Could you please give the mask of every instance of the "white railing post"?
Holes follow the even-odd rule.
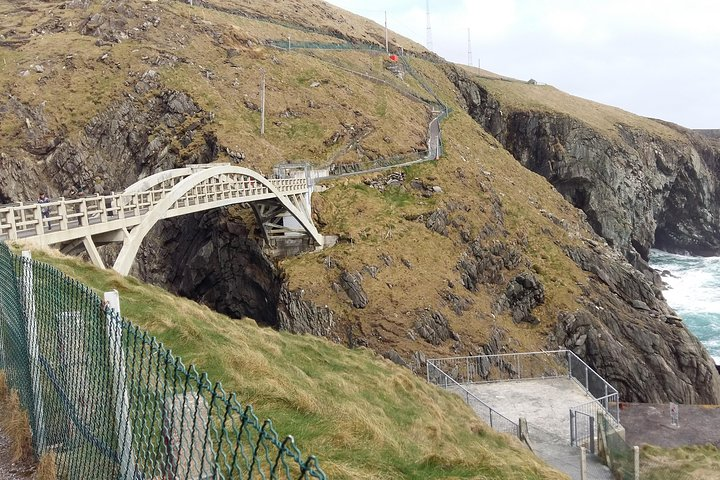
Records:
[[[109,353],[112,364],[113,384],[116,388],[115,395],[115,422],[118,438],[118,458],[120,462],[120,479],[131,480],[135,478],[135,461],[132,446],[132,422],[129,415],[129,401],[126,384],[127,376],[125,366],[125,353],[122,347],[122,318],[120,314],[120,304],[117,289],[104,293],[104,300],[107,308],[106,314],[109,342]]]
[[[634,479],[636,480],[640,480],[640,472],[639,453],[639,449],[638,445],[633,447],[634,455]]]
[[[67,208],[64,197],[60,197],[60,203],[58,207],[58,214],[60,218],[59,223],[59,230],[63,231],[68,229]]]
[[[15,209],[11,208],[8,213],[8,221],[10,225],[9,234],[9,240],[17,240],[17,227],[15,213]]]
[[[44,219],[42,213],[42,209],[48,207],[42,207],[39,203],[34,210],[34,215],[37,221],[36,228],[36,235],[44,235],[44,228],[43,221]]]
[[[31,388],[33,399],[33,412],[35,427],[34,435],[36,439],[37,454],[41,455],[45,449],[44,408],[39,375],[39,350],[34,287],[34,276],[31,252],[23,251],[21,255],[22,261],[22,285],[27,334],[27,348],[28,352],[31,382]]]

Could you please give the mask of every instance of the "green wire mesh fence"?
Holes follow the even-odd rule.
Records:
[[[39,455],[55,451],[58,477],[69,479],[87,478],[132,480],[151,479],[195,480],[206,479],[327,479],[314,456],[303,459],[292,437],[280,438],[270,420],[260,421],[250,405],[243,406],[233,394],[227,394],[219,383],[212,383],[192,366],[186,368],[181,361],[155,339],[122,317],[87,287],[66,276],[52,266],[13,254],[3,242],[0,246],[0,367],[6,371],[9,386],[18,391],[23,406],[29,412],[34,450]]]

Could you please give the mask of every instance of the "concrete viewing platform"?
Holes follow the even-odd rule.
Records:
[[[582,404],[596,400],[573,380],[566,378],[557,378],[518,380],[466,385],[465,388],[478,398],[506,417],[516,422],[523,416],[528,422],[531,438],[533,427],[537,428],[566,440],[569,446],[570,438],[570,425],[569,414],[570,408]]]
[[[487,383],[463,385],[468,391],[504,416],[516,422],[521,417],[527,419],[530,444],[536,455],[574,480],[581,480],[579,448],[570,446],[570,408],[596,400],[575,381],[566,377],[551,378],[503,381]],[[612,475],[607,467],[601,464],[596,456],[588,454],[586,479],[599,480],[613,480]]]

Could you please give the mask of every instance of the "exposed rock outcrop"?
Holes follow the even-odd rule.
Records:
[[[217,141],[213,134],[202,130],[213,118],[197,106],[186,93],[174,91],[159,91],[145,99],[127,98],[114,103],[106,110],[92,118],[77,137],[71,137],[62,129],[53,129],[45,117],[42,106],[30,107],[11,97],[1,113],[26,120],[29,125],[21,150],[2,154],[16,166],[0,178],[0,198],[35,198],[40,190],[47,191],[50,196],[59,196],[70,190],[82,191],[86,193],[102,193],[108,191],[121,191],[141,177],[186,163],[203,163],[215,158],[218,150]],[[183,153],[174,142],[175,137],[192,139],[197,137],[196,145]]]
[[[353,307],[362,309],[368,305],[369,300],[362,286],[362,276],[358,273],[355,274],[345,271],[341,275],[339,280],[341,286],[348,296],[352,303]]]
[[[583,209],[596,232],[625,253],[628,259],[637,265],[637,256],[647,261],[650,248],[654,246],[665,250],[703,255],[720,254],[720,143],[708,136],[704,137],[672,124],[661,124],[674,133],[671,139],[632,126],[617,124],[614,136],[597,132],[576,118],[543,110],[518,110],[505,106],[479,83],[474,81],[461,69],[449,68],[448,74],[459,90],[470,114],[526,167],[544,176],[576,207]]]
[[[583,269],[594,274],[589,284],[583,288],[582,309],[571,312],[561,312],[548,341],[548,348],[564,347],[572,350],[619,390],[622,401],[646,402],[717,403],[720,399],[720,381],[713,360],[694,335],[690,333],[664,301],[660,293],[647,277],[624,260],[617,251],[589,239],[586,248],[569,248],[567,254]]]
[[[433,345],[439,345],[443,342],[450,339],[459,340],[459,338],[455,332],[453,332],[447,320],[442,313],[436,311],[432,311],[428,309],[424,309],[416,313],[418,317],[415,323],[414,328],[415,332],[422,338],[429,343]]]
[[[500,301],[501,308],[510,310],[514,323],[524,322],[532,324],[537,324],[541,322],[531,311],[536,307],[544,303],[545,299],[545,291],[543,285],[533,274],[527,273],[522,273],[509,282],[505,292]]]

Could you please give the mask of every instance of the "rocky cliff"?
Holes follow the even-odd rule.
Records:
[[[462,100],[471,116],[496,138],[525,166],[547,178],[568,201],[585,212],[593,229],[613,246],[620,248],[635,265],[638,256],[647,261],[651,246],[673,252],[707,255],[720,255],[720,144],[709,135],[704,136],[676,125],[650,120],[645,123],[657,123],[652,129],[637,123],[637,118],[619,116],[607,107],[599,113],[618,116],[609,130],[601,131],[585,118],[568,114],[560,101],[553,105],[533,103],[533,94],[552,87],[473,77],[461,69],[450,67],[447,73],[462,95]],[[503,94],[496,86],[503,83],[513,83],[512,88],[519,92],[536,90],[527,94],[527,105],[503,100]],[[598,106],[586,101],[586,112],[592,112]]]
[[[657,122],[643,129],[630,119],[607,129],[589,127],[581,111],[561,113],[502,103],[485,83],[434,59],[413,58],[412,66],[454,111],[443,124],[444,158],[397,172],[337,180],[313,198],[314,220],[323,232],[340,238],[332,249],[291,259],[273,259],[265,252],[253,218],[239,206],[163,222],[152,231],[138,256],[135,274],[236,317],[249,316],[268,326],[327,337],[352,347],[365,346],[422,374],[427,357],[571,348],[618,387],[624,400],[720,403],[720,380],[707,353],[666,305],[657,286],[625,260],[642,267],[651,246],[704,253],[718,250],[717,145],[713,139]],[[375,155],[404,155],[425,141],[429,111],[407,98],[408,85],[386,69],[383,56],[365,52],[279,51],[264,42],[293,35],[308,41],[371,40],[348,20],[335,26],[343,32],[327,35],[340,13],[311,28],[288,26],[277,11],[269,24],[244,2],[233,1],[231,10],[194,9],[181,2],[72,2],[27,2],[18,10],[0,10],[0,33],[12,46],[0,78],[8,96],[0,100],[2,119],[0,198],[2,202],[33,199],[42,188],[54,196],[73,190],[89,193],[118,190],[153,172],[190,163],[224,160],[261,170],[289,159],[307,158],[319,165],[345,148],[344,139]],[[267,69],[268,117],[266,135],[258,135],[257,70]],[[370,71],[381,83],[347,71]],[[71,52],[50,50],[48,45],[72,45]],[[427,90],[417,87],[414,96],[425,98]]]

